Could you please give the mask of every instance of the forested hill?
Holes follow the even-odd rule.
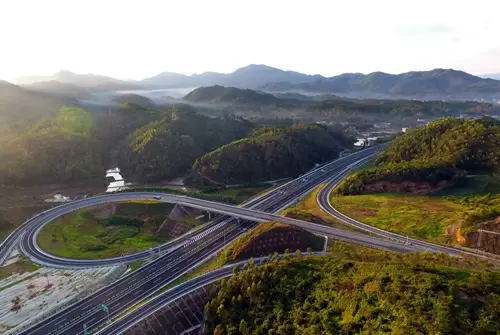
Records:
[[[27,131],[10,139],[6,139],[0,143],[0,184],[41,184],[83,180],[102,175],[103,169],[101,162],[102,154],[98,140],[93,137],[94,121],[91,115],[85,110],[78,108],[61,108],[54,118],[47,119],[36,124]]]
[[[76,101],[69,99],[64,99],[43,93],[30,91],[16,85],[0,80],[0,129],[1,133],[0,138],[21,132],[25,130],[43,118],[50,117],[54,117],[59,109],[64,106],[75,104]]]
[[[210,180],[229,184],[234,183],[253,182],[277,179],[285,177],[296,176],[312,168],[317,163],[322,163],[337,157],[342,150],[352,145],[353,139],[349,138],[339,130],[316,124],[314,125],[306,125],[275,127],[266,127],[256,130],[250,137],[235,141],[219,148],[203,156],[196,161],[192,168],[193,172]]]
[[[205,308],[205,333],[218,335],[241,334],[298,334],[305,335],[338,334],[496,334],[500,328],[500,272],[482,268],[470,269],[464,268],[466,261],[428,253],[404,255],[366,255],[354,260],[339,250],[335,250],[332,255],[306,259],[290,259],[252,268],[224,281]]]
[[[167,178],[183,176],[197,158],[215,148],[249,134],[255,125],[243,119],[230,117],[211,118],[196,114],[191,107],[181,105],[164,110],[150,109],[131,103],[125,105],[108,113],[91,113],[79,107],[66,107],[60,108],[55,104],[44,114],[37,113],[30,116],[34,121],[23,120],[23,132],[12,131],[0,139],[0,184],[21,185],[79,182],[94,179],[104,181],[104,170],[119,165],[128,181],[155,181]]]
[[[220,118],[209,118],[184,109],[180,110],[174,108],[163,118],[135,130],[129,135],[120,152],[119,164],[125,174],[143,181],[157,181],[182,175],[190,168],[197,158],[219,146],[248,135],[255,125],[241,118],[224,117]]]
[[[374,168],[363,170],[350,176],[337,188],[337,192],[343,194],[358,194],[373,191],[416,191],[423,186],[430,191],[450,185],[467,174],[500,172],[500,122],[494,119],[488,118],[477,120],[467,120],[451,118],[443,118],[435,121],[426,126],[416,128],[398,137],[377,157]]]
[[[202,87],[198,88],[187,94],[184,98],[184,100],[197,103],[221,103],[244,104],[252,104],[252,103],[265,105],[272,104],[277,104],[281,102],[281,100],[270,94],[263,93],[248,89],[241,89],[233,87],[226,87],[217,85],[217,86]]]
[[[136,94],[131,93],[127,94],[123,94],[113,99],[112,102],[115,103],[122,105],[130,103],[133,104],[138,105],[145,108],[152,108],[156,105],[155,104],[152,100],[146,97]]]

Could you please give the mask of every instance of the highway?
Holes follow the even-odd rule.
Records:
[[[43,226],[61,215],[83,208],[100,204],[119,201],[151,199],[156,196],[161,196],[161,201],[170,202],[221,213],[228,213],[232,216],[254,220],[256,219],[254,214],[239,207],[182,196],[163,193],[147,192],[128,192],[103,195],[79,200],[55,207],[31,218],[10,235],[0,246],[0,264],[4,261],[13,248],[20,242],[21,251],[36,263],[47,266],[66,268],[80,268],[113,265],[127,263],[152,256],[148,250],[140,253],[115,258],[96,260],[81,260],[67,259],[50,255],[39,248],[37,244],[37,236]],[[330,176],[337,163],[334,161],[316,170],[311,171],[300,178],[292,181],[243,205],[243,208],[251,208],[278,195],[285,199],[292,198],[285,196],[299,194],[303,190],[303,186],[308,187],[319,179]],[[202,232],[210,229],[231,218],[225,215],[205,225],[201,231],[195,231],[160,246],[156,251],[164,253],[171,251],[181,243],[188,241]],[[357,154],[338,160],[342,162],[352,161],[370,152]],[[279,191],[284,192],[288,194],[280,194]]]
[[[85,324],[89,330],[103,324],[107,321],[108,315],[98,307],[104,303],[109,307],[109,316],[118,315],[136,303],[157,291],[167,284],[210,258],[221,250],[228,244],[256,225],[255,218],[251,221],[221,218],[207,224],[207,229],[197,231],[194,237],[180,239],[175,246],[169,245],[170,252],[145,265],[108,286],[79,301],[60,312],[34,325],[21,333],[34,335],[77,334],[83,334]],[[266,212],[277,212],[288,206],[323,182],[365,157],[372,155],[378,149],[369,149],[344,157],[310,172],[254,200],[245,206],[251,206],[254,211],[250,213],[246,212],[240,215],[251,215],[263,220],[286,219],[288,223],[302,225],[309,229],[311,224],[303,221],[280,217]],[[315,229],[325,230],[329,236],[332,231],[339,234],[339,239],[364,239],[362,243],[373,244],[373,239],[357,233],[338,230],[325,226],[315,225]],[[398,246],[407,252],[414,250],[410,247],[391,241],[385,241],[381,239],[374,239],[380,241],[380,248],[387,248],[393,246]],[[29,227],[25,233],[33,234],[40,227]],[[218,204],[226,209],[243,208],[222,204]],[[22,241],[33,241],[33,237],[23,238]],[[138,193],[122,193],[116,195],[133,195]],[[55,261],[49,257],[49,262]]]
[[[134,325],[172,302],[185,296],[192,292],[222,279],[233,275],[233,268],[237,265],[243,265],[250,260],[242,261],[227,265],[199,276],[195,277],[176,286],[152,299],[146,304],[141,305],[132,311],[118,318],[104,328],[96,332],[96,334],[105,335],[122,334]],[[261,259],[267,259],[268,257],[255,258],[255,265],[259,265]]]

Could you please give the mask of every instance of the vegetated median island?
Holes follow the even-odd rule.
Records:
[[[500,181],[496,175],[500,170],[500,122],[490,119],[468,120],[445,118],[408,132],[395,139],[377,158],[373,167],[355,172],[345,179],[336,189],[331,198],[332,204],[342,212],[353,217],[383,229],[437,242],[456,244],[500,254],[500,241],[497,235],[485,233],[480,244],[478,228],[495,232],[500,231],[497,221],[500,216]]]
[[[122,202],[113,204],[97,206],[73,212],[58,218],[45,226],[41,231],[38,240],[40,247],[47,252],[56,256],[81,259],[91,259],[113,257],[143,251],[167,241],[171,237],[159,235],[157,231],[174,206],[170,204],[145,201],[140,202]]]

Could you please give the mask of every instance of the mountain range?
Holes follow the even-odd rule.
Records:
[[[59,85],[65,89],[71,88],[71,86],[78,88],[84,88],[92,92],[116,91],[121,90],[131,90],[140,89],[141,86],[131,82],[100,75],[90,74],[76,74],[70,71],[62,70],[50,76],[33,76],[21,77],[13,79],[12,83],[28,88],[32,88],[34,86],[43,91],[53,91],[55,85]]]
[[[331,77],[326,77],[319,75],[309,75],[292,71],[286,71],[269,66],[252,64],[228,74],[212,72],[206,72],[201,74],[187,75],[171,72],[164,72],[152,77],[137,81],[131,82],[93,74],[77,74],[67,71],[61,71],[51,76],[45,77],[23,77],[12,81],[29,89],[50,93],[57,91],[71,91],[72,85],[80,89],[77,95],[84,95],[86,91],[97,92],[126,90],[184,88],[193,88],[216,85],[258,90],[270,93],[297,92],[313,95],[322,94],[335,94],[346,97],[357,98],[378,98],[436,100],[460,100],[477,99],[496,100],[500,99],[500,81],[488,78],[483,78],[461,71],[450,69],[436,69],[429,71],[414,71],[395,75],[381,72],[374,72],[369,74],[355,73],[347,73]],[[57,82],[65,85],[54,88]],[[488,75],[497,79],[499,75]]]
[[[492,73],[490,74],[486,74],[480,76],[483,78],[488,78],[498,80],[500,80],[500,73]]]

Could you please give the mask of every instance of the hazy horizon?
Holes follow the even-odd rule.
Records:
[[[500,4],[490,0],[473,3],[444,0],[439,2],[427,0],[412,3],[387,0],[374,3],[368,0],[344,2],[318,1],[301,2],[297,1],[250,2],[212,1],[132,1],[75,1],[47,0],[42,3],[35,0],[25,0],[2,4],[0,14],[0,28],[4,33],[2,37],[3,61],[0,65],[0,79],[9,80],[24,76],[49,76],[61,70],[104,75],[120,79],[139,80],[167,71],[190,75],[209,71],[227,73],[250,64],[263,64],[277,68],[328,77],[348,72],[368,73],[378,71],[393,73],[431,70],[437,68],[451,68],[477,75],[500,73],[500,43],[496,35],[500,28],[500,22],[497,18]]]
[[[68,71],[80,75],[104,75],[101,73],[78,73],[69,69],[62,69],[53,73],[36,74],[23,76],[14,77],[8,79],[6,78],[0,78],[7,81],[11,80],[20,79],[26,77],[48,77],[62,71]],[[439,69],[437,68],[431,68],[427,69],[409,69],[408,71],[400,72],[384,72],[387,73],[396,75],[413,71],[429,71]],[[216,72],[214,71],[208,71],[197,73],[183,73],[172,71],[165,70],[156,74],[167,72],[176,73],[189,76],[197,75],[210,72]],[[134,79],[117,77],[111,77],[117,79],[134,82],[144,80],[153,76],[149,76],[147,77]],[[270,66],[266,64],[247,64],[246,66],[242,66],[228,72],[218,72],[224,74],[228,74],[233,72],[241,68],[251,65],[261,65]],[[470,74],[482,77],[482,76],[487,75],[496,75],[500,74],[500,70],[498,73],[470,73]],[[321,73],[304,73],[310,75],[322,75],[325,77],[331,77],[337,75],[345,74],[347,72],[343,72],[330,76],[324,75]],[[300,72],[293,69],[285,69],[277,67],[278,68],[285,71],[293,71]],[[368,74],[372,72],[362,72],[357,71],[357,73]],[[454,68],[448,68],[454,70],[461,71],[465,71],[460,69]],[[447,68],[440,68],[446,70]],[[372,71],[377,72],[379,71]]]

